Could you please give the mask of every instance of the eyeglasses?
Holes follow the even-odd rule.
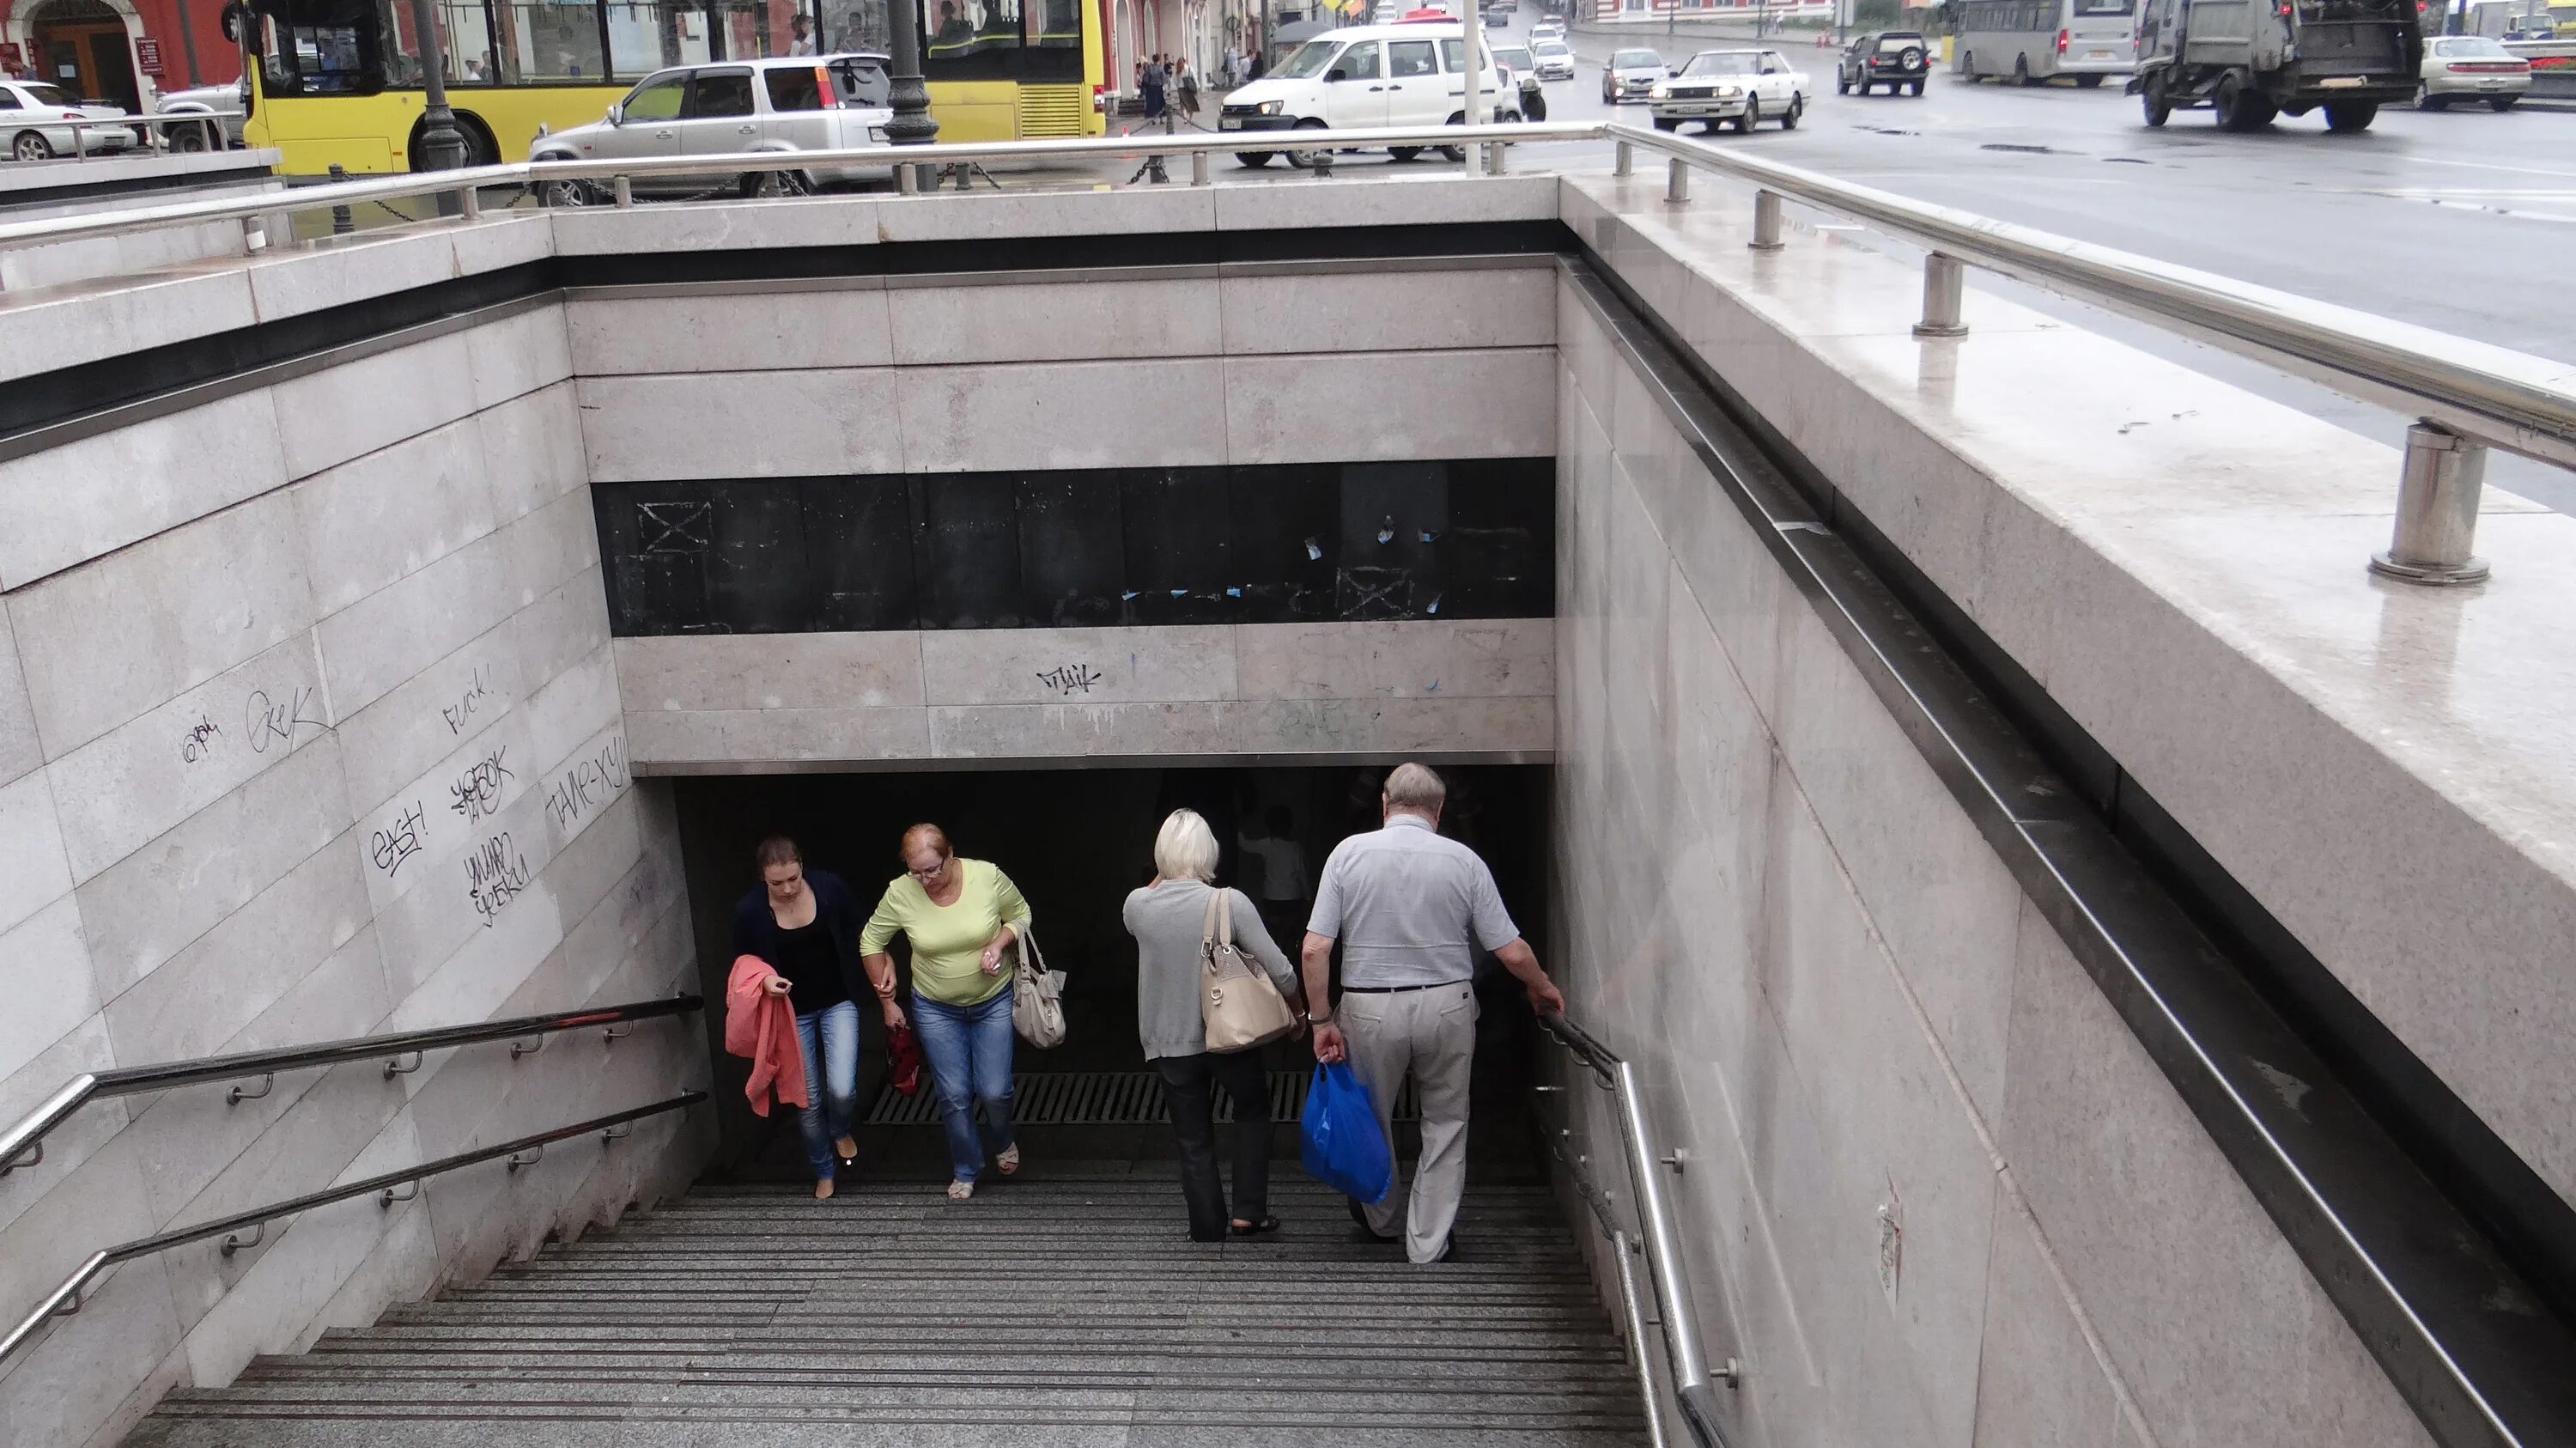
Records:
[[[937,878],[945,869],[950,861],[943,859],[935,866],[925,869],[907,868],[907,873],[916,880],[925,881]]]

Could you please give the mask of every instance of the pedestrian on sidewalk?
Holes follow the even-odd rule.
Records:
[[[888,947],[896,934],[906,935],[911,946],[915,1032],[933,1075],[952,1159],[951,1201],[969,1200],[988,1160],[1006,1177],[1016,1172],[1022,1160],[1013,1121],[1015,1048],[1011,954],[1031,924],[1031,912],[1019,889],[998,866],[957,856],[938,825],[917,824],[904,831],[899,851],[906,873],[889,883],[859,938],[865,969],[889,1000],[888,1024],[901,1020],[890,994],[895,971]],[[975,1118],[979,1105],[984,1119],[980,1134]]]
[[[1263,1047],[1211,1053],[1202,1011],[1203,947],[1221,893],[1226,938],[1259,964],[1301,1019],[1305,1009],[1294,969],[1242,891],[1211,886],[1219,855],[1216,838],[1202,816],[1185,808],[1168,815],[1153,846],[1157,874],[1149,885],[1129,893],[1121,917],[1139,947],[1138,1014],[1142,1047],[1163,1080],[1193,1241],[1209,1242],[1276,1231],[1280,1222],[1265,1209],[1271,1126]],[[1232,1215],[1215,1153],[1211,1083],[1223,1086],[1234,1105]]]
[[[1199,77],[1183,57],[1175,61],[1176,87],[1179,98],[1179,115],[1194,124],[1199,111]]]
[[[851,892],[835,874],[805,868],[797,845],[785,836],[769,836],[756,846],[755,865],[763,882],[737,903],[733,928],[732,955],[757,957],[774,972],[767,984],[768,994],[786,997],[792,1009],[806,1097],[799,1119],[817,1199],[829,1199],[835,1191],[836,1166],[851,1166],[858,1149],[850,1133],[855,1105],[861,979],[869,980],[890,1029],[904,1024],[890,959],[880,968],[861,959],[859,918]]]
[[[1348,1058],[1390,1134],[1393,1103],[1408,1072],[1416,1080],[1420,1102],[1422,1144],[1409,1195],[1391,1192],[1378,1204],[1349,1203],[1353,1219],[1381,1241],[1401,1241],[1415,1264],[1445,1261],[1455,1249],[1454,1226],[1465,1179],[1470,1085],[1478,1012],[1473,986],[1476,947],[1485,948],[1523,985],[1534,1010],[1561,1014],[1564,1000],[1505,911],[1487,865],[1466,845],[1437,834],[1446,786],[1430,768],[1408,761],[1389,774],[1381,794],[1382,830],[1348,837],[1335,847],[1324,867],[1302,949],[1308,1002],[1327,1000],[1334,943],[1342,944],[1343,995],[1331,1011],[1314,1017],[1313,1052],[1320,1063]]]
[[[1144,117],[1149,120],[1163,117],[1167,112],[1166,91],[1169,73],[1160,54],[1149,57],[1140,74],[1139,82],[1144,101]]]

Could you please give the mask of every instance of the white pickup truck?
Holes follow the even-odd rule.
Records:
[[[1712,132],[1723,122],[1731,122],[1739,132],[1750,132],[1761,120],[1777,120],[1783,129],[1793,129],[1802,117],[1809,78],[1776,50],[1743,48],[1700,51],[1670,77],[1654,85],[1648,96],[1654,125],[1664,131],[1678,130],[1683,122],[1697,120]]]

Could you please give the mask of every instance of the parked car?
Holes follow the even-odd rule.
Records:
[[[649,74],[599,121],[535,138],[530,161],[593,160],[851,149],[884,146],[889,83],[883,54],[846,53],[822,56],[763,59],[672,68]],[[741,175],[744,195],[771,192],[797,194],[891,176],[890,162],[859,166],[803,167]],[[707,174],[637,174],[630,183],[635,192],[690,194],[707,190]],[[542,183],[548,204],[575,206],[596,203],[603,194],[598,184],[581,179]]]
[[[1530,42],[1534,45],[1544,40],[1562,40],[1566,32],[1565,24],[1561,19],[1550,17],[1536,22],[1531,28],[1529,35]]]
[[[155,113],[166,115],[201,113],[223,116],[199,126],[170,126],[163,128],[170,150],[194,152],[240,147],[243,143],[242,131],[248,108],[246,80],[161,92]]]
[[[84,102],[56,85],[40,82],[0,82],[0,133],[8,136],[9,156],[20,161],[41,160],[64,154],[97,154],[126,150],[143,144],[141,135],[132,127],[74,127],[64,122],[76,120],[112,120],[126,117],[128,112],[114,105]]]
[[[1247,167],[1261,167],[1284,150],[1293,164],[1308,164],[1314,141],[1288,146],[1288,133],[1374,127],[1461,124],[1466,44],[1463,23],[1451,21],[1349,27],[1325,32],[1301,44],[1261,79],[1227,93],[1217,121],[1219,132],[1267,142],[1267,149],[1237,151],[1236,158]],[[1477,87],[1491,121],[1500,121],[1513,105],[1488,47]],[[1423,147],[1393,147],[1389,154],[1410,161]],[[1464,159],[1462,147],[1439,147],[1451,160]]]
[[[1631,48],[1615,51],[1604,69],[1602,80],[1602,99],[1606,105],[1647,97],[1655,85],[1669,76],[1671,71],[1657,51]]]
[[[1864,96],[1883,83],[1892,96],[1902,89],[1915,96],[1922,96],[1929,71],[1929,47],[1921,33],[1892,31],[1865,34],[1854,39],[1839,58],[1837,70],[1837,93],[1848,94],[1856,87]]]
[[[1536,61],[1536,71],[1541,80],[1572,80],[1576,74],[1576,60],[1571,48],[1563,40],[1541,40],[1533,42],[1531,49]]]
[[[1750,133],[1763,119],[1777,119],[1783,130],[1795,128],[1803,113],[1803,93],[1810,80],[1778,51],[1744,48],[1703,51],[1649,91],[1653,123],[1659,130],[1676,131],[1684,121],[1698,120],[1711,132],[1722,122],[1731,121],[1739,132]]]
[[[2532,82],[2530,61],[2511,52],[2492,38],[2476,36],[2437,37],[2426,40],[2418,99],[2421,110],[2445,110],[2453,100],[2482,100],[2495,112],[2509,111],[2528,91]]]
[[[1535,58],[1526,45],[1493,45],[1492,52],[1498,72],[1508,77],[1506,89],[1517,89],[1521,114],[1524,120],[1537,121],[1546,119],[1547,111],[1543,88],[1536,72]]]

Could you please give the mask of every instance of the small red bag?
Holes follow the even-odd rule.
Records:
[[[888,1082],[898,1092],[907,1096],[917,1095],[922,1085],[923,1057],[913,1032],[907,1027],[889,1027],[888,1042],[890,1062]]]

